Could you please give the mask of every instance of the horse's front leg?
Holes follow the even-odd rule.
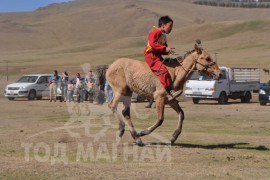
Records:
[[[165,97],[159,97],[161,98],[157,98],[156,101],[157,118],[157,120],[155,124],[148,128],[140,132],[139,135],[142,136],[150,134],[152,132],[163,123],[164,119],[164,111],[165,101]]]
[[[177,127],[172,136],[171,140],[171,144],[175,144],[174,143],[177,139],[180,134],[181,134],[184,118],[184,113],[182,109],[179,105],[177,100],[172,100],[174,101],[170,101],[169,104],[178,114],[178,123]]]

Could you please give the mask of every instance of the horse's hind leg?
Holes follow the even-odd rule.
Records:
[[[125,131],[125,124],[122,118],[122,115],[117,112],[117,106],[121,98],[121,94],[116,92],[115,92],[113,96],[112,100],[109,104],[108,106],[112,111],[115,115],[116,114],[119,124],[119,137],[122,137]]]
[[[171,143],[172,144],[176,141],[179,135],[181,134],[183,122],[184,120],[184,113],[182,109],[179,105],[177,100],[172,100],[174,101],[170,101],[169,104],[178,114],[178,123],[177,127],[172,136]]]
[[[150,134],[152,132],[163,123],[164,117],[164,113],[165,99],[163,98],[159,98],[157,99],[156,100],[156,104],[157,116],[157,120],[155,124],[145,130],[141,131],[139,135],[142,136]]]
[[[124,96],[122,100],[124,105],[124,111],[123,109],[122,113],[125,118],[129,129],[132,136],[135,141],[136,144],[140,146],[143,146],[143,143],[140,138],[137,132],[136,131],[134,126],[130,118],[130,113],[131,99],[131,95],[129,96]]]

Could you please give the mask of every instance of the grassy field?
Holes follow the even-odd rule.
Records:
[[[170,179],[180,178],[193,179],[265,179],[269,176],[270,154],[270,128],[268,119],[269,115],[268,106],[260,106],[255,98],[251,104],[243,104],[233,100],[227,105],[219,105],[211,101],[204,101],[198,105],[193,105],[191,101],[180,102],[186,114],[183,131],[179,138],[174,146],[170,146],[169,140],[177,122],[177,115],[169,108],[165,108],[165,121],[162,126],[149,136],[141,138],[147,146],[141,148],[133,145],[133,141],[128,131],[121,140],[116,137],[117,121],[105,104],[101,106],[84,103],[80,104],[72,103],[50,103],[46,100],[36,101],[11,101],[1,98],[1,104],[8,104],[8,107],[1,108],[0,139],[1,178],[30,179],[38,178],[43,179],[69,179],[88,178],[92,179],[109,178],[124,179],[128,177],[134,179],[148,178],[161,179],[166,177]],[[145,103],[133,103],[132,108],[132,115],[135,126],[139,131],[148,127],[155,121],[155,109],[144,109]]]

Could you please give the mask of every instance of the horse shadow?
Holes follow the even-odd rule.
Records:
[[[195,148],[212,150],[217,149],[236,149],[251,150],[266,151],[270,151],[270,149],[267,147],[263,145],[257,146],[250,146],[250,144],[249,143],[245,143],[239,142],[241,143],[236,143],[220,144],[216,144],[204,145],[198,144],[180,143],[176,143],[172,145],[169,143],[149,143],[150,146],[167,146],[183,148]]]
[[[223,106],[230,105],[239,104],[244,104],[242,103],[240,102],[235,102],[237,101],[233,102],[227,102],[223,104],[220,104],[216,102],[209,102],[205,101],[207,102],[201,102],[198,104],[203,105],[219,105]],[[248,104],[259,104],[257,103],[259,102],[251,102],[249,103]],[[243,103],[245,104],[247,103]]]

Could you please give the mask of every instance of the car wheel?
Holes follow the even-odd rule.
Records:
[[[8,97],[8,100],[14,100],[16,98],[12,97]]]
[[[267,103],[263,101],[260,101],[260,105],[265,106]]]
[[[35,100],[36,96],[36,94],[35,90],[31,90],[29,93],[28,98],[28,100]]]
[[[223,104],[227,103],[228,99],[228,98],[225,92],[222,92],[219,97],[218,102],[219,104]]]
[[[244,95],[246,96],[241,97],[241,103],[250,103],[250,101],[252,97],[250,92],[248,92]]]
[[[194,104],[198,104],[199,103],[199,99],[198,98],[194,98],[192,99]]]

